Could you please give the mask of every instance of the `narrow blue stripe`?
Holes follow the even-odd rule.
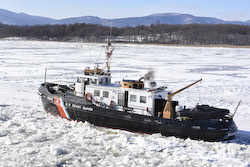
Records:
[[[61,104],[64,112],[68,119],[70,119],[70,117],[64,105],[63,99],[61,97],[60,101],[61,99]]]

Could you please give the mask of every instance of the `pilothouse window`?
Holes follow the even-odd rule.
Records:
[[[77,83],[81,83],[81,80],[78,76],[77,79]]]
[[[97,79],[91,79],[91,84],[97,84]]]
[[[143,84],[139,84],[139,89],[143,89]]]
[[[146,103],[146,96],[140,96],[140,103]]]
[[[99,82],[99,84],[103,84],[102,81],[102,79],[100,79]]]

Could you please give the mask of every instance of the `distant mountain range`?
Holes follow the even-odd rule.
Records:
[[[34,16],[23,13],[17,13],[11,12],[0,8],[0,23],[10,25],[17,25],[22,26],[27,25],[32,26],[30,25],[63,24],[88,23],[93,24],[97,24],[106,26],[110,26],[112,22],[112,27],[124,27],[128,26],[130,27],[134,27],[138,25],[145,25],[147,26],[153,24],[210,24],[233,24],[246,25],[250,25],[250,20],[245,22],[241,21],[224,21],[216,18],[208,17],[198,17],[188,14],[169,13],[157,14],[141,17],[120,18],[118,19],[105,19],[97,17],[91,16],[86,16],[70,18],[63,19],[57,20],[59,19],[45,18],[47,17]]]

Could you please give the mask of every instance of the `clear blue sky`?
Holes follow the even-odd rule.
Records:
[[[0,0],[0,8],[12,11],[17,13],[21,12],[33,15],[40,16],[49,17],[59,19],[71,17],[76,17],[89,15],[93,16],[97,16],[103,18],[118,18],[129,17],[144,16],[157,13],[186,13],[198,16],[214,17],[225,20],[229,21],[238,20],[243,21],[250,20],[250,0]]]

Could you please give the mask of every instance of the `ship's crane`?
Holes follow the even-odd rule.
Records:
[[[202,79],[199,80],[187,86],[172,93],[168,95],[166,104],[165,105],[163,112],[163,118],[169,119],[173,119],[174,113],[174,111],[172,107],[172,103],[171,100],[173,96],[188,88],[193,85],[201,81]]]

